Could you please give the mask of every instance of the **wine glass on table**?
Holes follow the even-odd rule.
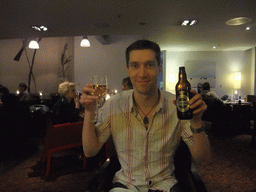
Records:
[[[107,77],[103,75],[104,76],[99,75],[94,75],[91,79],[92,84],[93,82],[93,88],[96,91],[90,94],[100,97],[99,98],[96,102],[95,118],[94,118],[93,122],[97,122],[99,121],[98,116],[98,111],[99,107],[101,107],[103,101],[106,93],[107,91],[108,84],[107,81]]]

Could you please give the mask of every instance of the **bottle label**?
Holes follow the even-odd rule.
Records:
[[[189,110],[189,103],[188,105],[189,100],[189,96],[185,94],[187,93],[187,92],[183,90],[180,90],[179,92],[179,96],[177,98],[176,103],[177,109],[181,112],[187,112],[185,111]]]

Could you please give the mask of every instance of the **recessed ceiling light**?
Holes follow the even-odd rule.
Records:
[[[197,22],[197,20],[183,20],[181,24],[181,26],[186,26],[190,25],[191,26],[196,24]]]
[[[48,28],[44,26],[37,26],[33,25],[35,26],[31,26],[31,28],[36,30],[39,31],[48,31]]]
[[[250,30],[250,27],[246,27],[246,30]]]
[[[234,25],[234,26],[238,25],[242,25],[251,21],[251,18],[245,17],[239,17],[231,19],[226,22],[227,25]]]
[[[216,49],[216,46],[213,46],[213,49]]]

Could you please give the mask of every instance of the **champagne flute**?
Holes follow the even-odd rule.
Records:
[[[91,79],[92,84],[93,82],[93,87],[95,90],[96,91],[91,94],[99,97],[99,98],[96,102],[95,118],[94,118],[93,122],[97,122],[99,121],[98,116],[98,110],[100,106],[101,108],[101,104],[104,98],[107,91],[107,85],[108,87],[107,78],[108,77],[99,75],[94,75]]]

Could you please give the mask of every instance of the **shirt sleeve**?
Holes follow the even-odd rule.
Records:
[[[182,120],[179,122],[181,125],[181,135],[183,140],[188,146],[192,145],[193,141],[192,132],[190,128],[190,121],[188,120]]]
[[[111,134],[111,130],[110,115],[110,106],[109,102],[107,102],[99,109],[98,114],[99,122],[98,122],[95,124],[96,128],[96,133],[97,137],[100,142],[105,143],[107,141]]]

